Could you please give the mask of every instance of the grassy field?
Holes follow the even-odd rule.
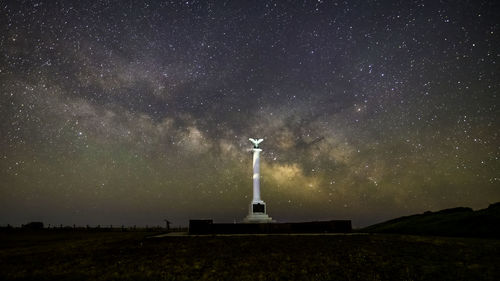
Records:
[[[260,236],[216,236],[147,238],[152,232],[101,232],[44,230],[40,231],[12,231],[0,233],[0,280],[199,280],[500,280],[500,240],[390,235],[324,235],[294,236],[282,235]]]

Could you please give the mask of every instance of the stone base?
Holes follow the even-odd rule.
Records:
[[[267,214],[266,208],[266,204],[264,201],[260,200],[255,200],[250,203],[249,210],[249,215],[242,221],[245,223],[269,223],[274,222],[271,217],[270,218]]]
[[[245,223],[270,223],[274,222],[271,217],[264,213],[251,213],[253,214],[249,214],[243,221]]]

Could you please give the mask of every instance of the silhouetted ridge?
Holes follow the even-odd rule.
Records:
[[[395,233],[406,234],[427,235],[450,236],[477,237],[500,238],[500,202],[489,205],[489,208],[474,211],[470,208],[462,207],[441,210],[436,212],[427,211],[422,214],[407,216],[394,219],[367,227],[360,231],[375,233]]]
[[[432,212],[430,213],[439,214],[447,214],[451,213],[466,212],[473,212],[472,208],[464,207],[455,207],[457,208],[444,209],[436,212]]]
[[[491,204],[490,204],[488,208],[489,209],[493,209],[495,208],[500,209],[500,202],[495,203]]]

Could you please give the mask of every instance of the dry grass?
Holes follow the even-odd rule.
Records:
[[[0,233],[0,279],[5,280],[212,280],[500,280],[500,240],[389,235],[313,236],[277,236],[169,237],[158,239],[147,239],[145,232],[100,232],[94,233],[83,231],[41,231],[37,232],[10,232]]]

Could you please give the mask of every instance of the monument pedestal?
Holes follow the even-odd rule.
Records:
[[[252,202],[250,205],[249,210],[249,214],[244,220],[245,223],[269,223],[273,222],[272,218],[267,215],[265,202],[261,201],[257,201],[259,202]]]

